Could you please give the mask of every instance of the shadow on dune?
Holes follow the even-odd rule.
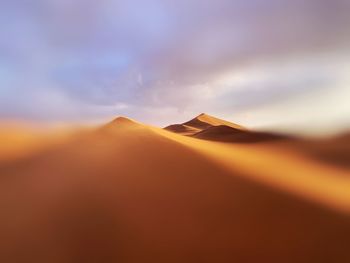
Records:
[[[208,128],[193,135],[192,137],[200,139],[216,141],[222,142],[243,143],[249,143],[266,142],[283,140],[292,139],[286,136],[269,133],[260,132],[244,131],[223,125],[213,126]]]
[[[296,150],[303,153],[307,156],[315,160],[333,165],[334,166],[341,167],[346,169],[350,169],[350,133],[346,133],[335,137],[318,139],[307,139],[295,141],[292,143],[287,143],[286,146]]]

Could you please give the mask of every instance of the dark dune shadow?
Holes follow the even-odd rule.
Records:
[[[271,133],[261,132],[256,132],[237,129],[223,125],[213,126],[208,128],[193,135],[192,137],[200,139],[216,141],[224,142],[241,143],[251,143],[264,142],[284,140],[288,140],[293,139],[290,137]]]

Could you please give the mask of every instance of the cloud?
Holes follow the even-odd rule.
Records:
[[[41,0],[29,2],[6,0],[1,2],[0,15],[0,116],[42,119],[79,119],[84,120],[109,117],[114,114],[127,114],[145,121],[162,123],[163,112],[167,112],[174,119],[186,118],[198,112],[207,111],[230,117],[236,114],[243,116],[249,112],[252,116],[255,109],[281,103],[293,107],[307,107],[305,101],[296,99],[311,94],[317,98],[328,92],[341,93],[338,83],[343,78],[339,74],[349,56],[350,37],[348,30],[350,23],[350,2],[346,0],[219,0],[215,1],[203,0],[102,0],[98,1],[86,0]],[[319,102],[318,108],[322,111],[324,104]],[[265,114],[266,124],[271,116]],[[323,120],[326,124],[330,119]]]

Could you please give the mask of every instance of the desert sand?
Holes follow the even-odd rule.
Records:
[[[13,148],[9,143],[2,150],[0,161],[0,262],[126,262],[304,262],[350,262],[350,170],[343,154],[348,153],[349,137],[309,142],[285,136],[251,131],[239,125],[202,114],[188,122],[170,126],[165,129],[154,127],[121,117],[101,127],[80,131],[69,136],[47,136],[43,143],[38,136],[23,137],[25,130],[15,135]]]

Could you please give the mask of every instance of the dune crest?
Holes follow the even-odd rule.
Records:
[[[121,116],[116,118],[110,123],[117,125],[133,125],[138,124],[137,122],[131,119],[126,117]]]
[[[118,117],[113,120],[100,128],[105,131],[106,131],[131,129],[141,127],[142,125],[142,124],[136,121],[126,117],[121,116],[119,117]]]
[[[193,135],[213,126],[217,126],[224,125],[230,127],[234,129],[243,130],[247,130],[244,127],[237,124],[233,123],[214,117],[204,113],[202,113],[189,121],[179,124],[170,125],[164,128],[164,129],[177,133],[184,135]]]
[[[246,130],[246,128],[240,125],[230,122],[223,120],[207,114],[203,113],[193,119],[183,124],[189,126],[196,127],[201,128],[199,127],[204,127],[208,128],[212,126],[217,126],[224,125],[233,128],[242,130]]]
[[[168,126],[164,128],[169,131],[177,133],[182,135],[191,136],[195,138],[207,140],[227,142],[246,143],[250,143],[272,141],[278,140],[289,139],[289,137],[277,134],[270,133],[266,132],[261,132],[251,131],[244,127],[240,125],[217,118],[204,113],[203,113],[189,121],[182,124],[177,124]]]

